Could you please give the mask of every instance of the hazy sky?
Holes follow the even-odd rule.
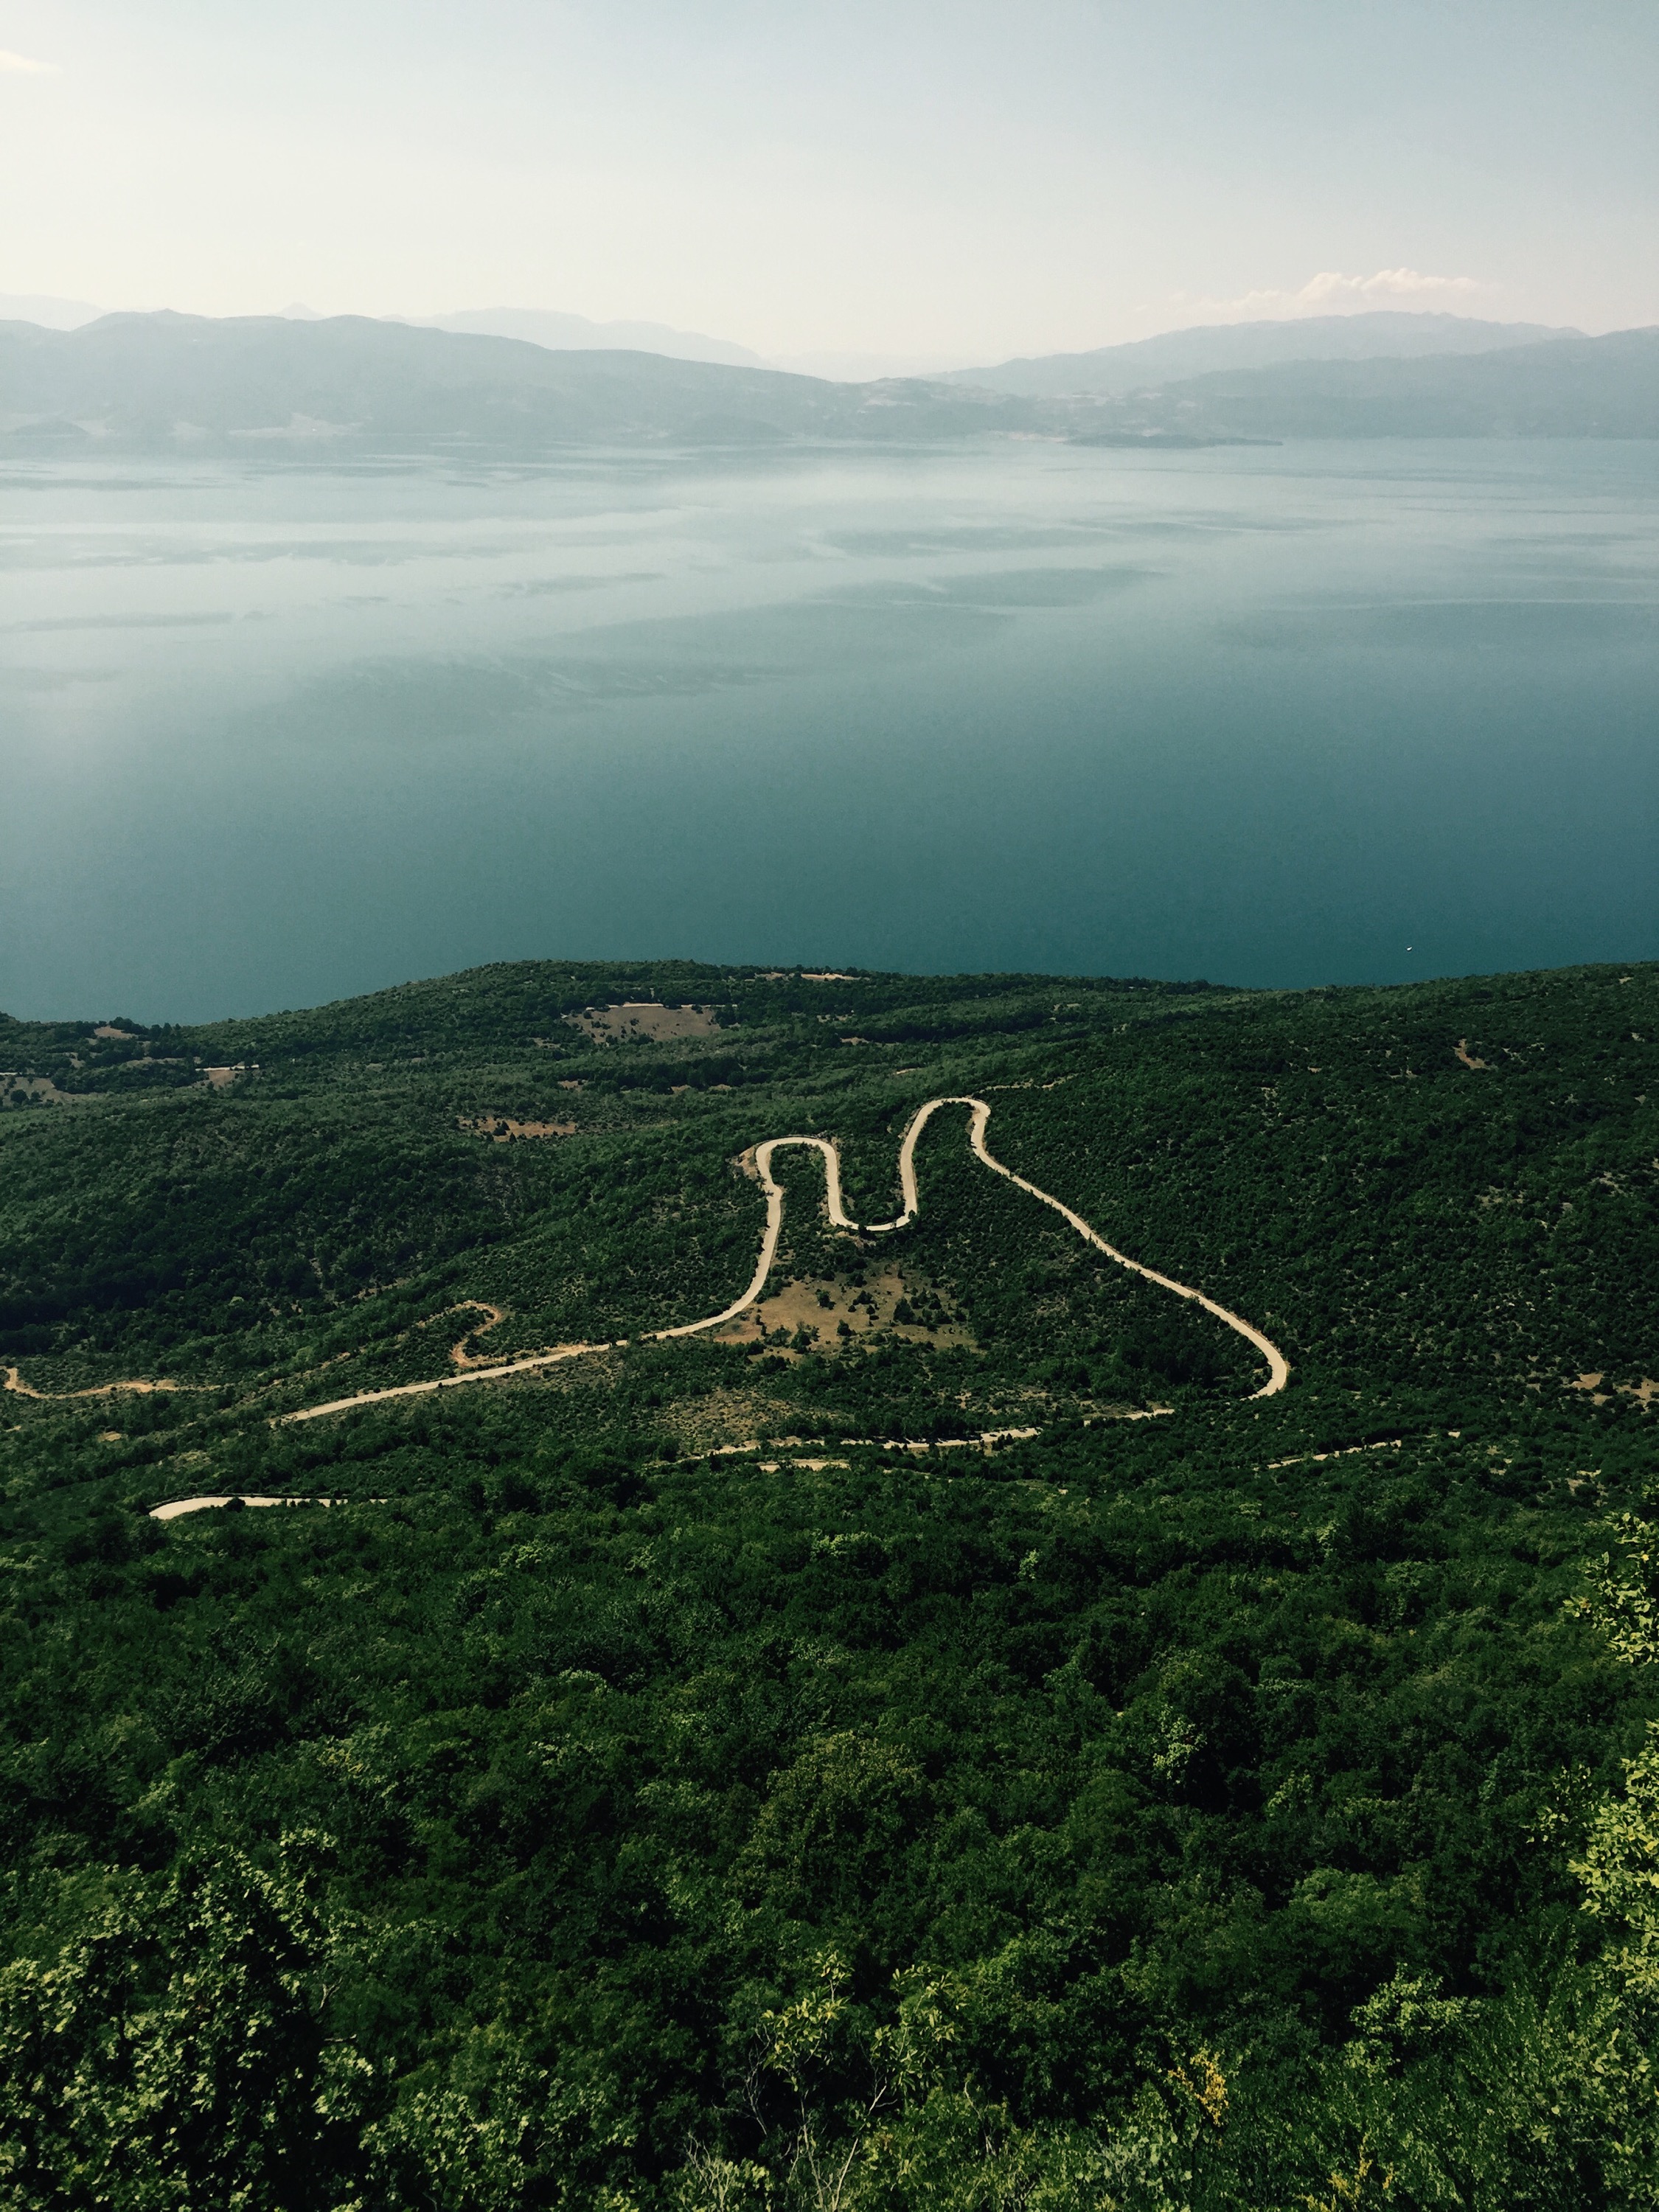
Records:
[[[662,320],[736,339],[767,354],[861,348],[968,361],[1107,343],[1201,319],[1368,305],[1430,307],[1602,328],[1659,321],[1659,7],[1629,0],[284,0],[264,8],[205,0],[0,0],[0,289],[220,313],[273,311],[298,298],[325,312],[412,313],[507,304]]]

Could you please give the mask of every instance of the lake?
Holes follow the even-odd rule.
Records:
[[[1659,955],[1659,448],[1649,444],[1375,444],[1127,453],[1018,440],[947,450],[582,454],[541,467],[28,464],[0,476],[0,1006],[11,1014],[196,1019],[313,1003],[491,960],[551,956],[1193,977],[1269,986],[1368,981]]]

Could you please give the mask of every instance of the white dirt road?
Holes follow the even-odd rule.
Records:
[[[0,1377],[0,1389],[41,1402],[60,1402],[109,1396],[116,1393],[172,1395],[214,1391],[222,1387],[216,1384],[184,1383],[166,1380],[124,1380],[71,1392],[51,1393],[35,1389],[22,1380],[15,1365],[8,1365]]]
[[[849,1218],[843,1204],[838,1149],[833,1141],[818,1136],[793,1135],[768,1139],[754,1149],[753,1164],[767,1202],[766,1222],[754,1275],[742,1294],[719,1312],[689,1323],[642,1333],[640,1340],[665,1341],[710,1331],[734,1319],[760,1298],[775,1261],[782,1228],[786,1193],[772,1175],[772,1162],[778,1151],[793,1146],[817,1151],[823,1159],[828,1215],[834,1226],[866,1235],[890,1234],[915,1220],[921,1209],[915,1161],[916,1143],[931,1117],[944,1106],[962,1105],[969,1109],[969,1143],[981,1163],[1060,1215],[1085,1241],[1116,1264],[1199,1306],[1248,1340],[1267,1363],[1268,1378],[1254,1397],[1276,1395],[1289,1382],[1290,1366],[1282,1352],[1256,1327],[1200,1291],[1129,1257],[1105,1240],[1080,1214],[1002,1164],[989,1151],[984,1136],[992,1109],[985,1100],[965,1095],[931,1098],[916,1110],[902,1139],[898,1165],[902,1212],[892,1220],[861,1224]],[[606,1343],[565,1345],[509,1362],[474,1367],[443,1377],[360,1393],[278,1417],[283,1423],[303,1422],[362,1406],[528,1373],[573,1358],[623,1347],[629,1339]]]

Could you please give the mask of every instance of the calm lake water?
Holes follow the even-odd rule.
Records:
[[[1367,981],[1659,955],[1659,447],[1626,444],[1391,444],[1135,453],[1014,442],[951,452],[588,456],[534,470],[39,465],[0,478],[0,1006],[10,1012],[193,1019],[321,1000],[489,960],[551,955],[1190,976],[1268,985]]]

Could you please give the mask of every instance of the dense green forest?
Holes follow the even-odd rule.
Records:
[[[0,1703],[0,2206],[711,2212],[913,2207],[1104,2212],[1651,2206],[1659,2192],[1659,969],[1648,965],[1294,994],[1032,976],[940,978],[550,963],[501,966],[314,1010],[200,1028],[0,1021],[0,1530],[5,1692]],[[757,1319],[676,1341],[641,1340],[729,1304],[753,1271],[765,1207],[744,1155],[786,1133],[834,1138],[853,1214],[894,1214],[898,1136],[938,1093],[984,1097],[994,1154],[1139,1258],[1264,1328],[1293,1369],[1274,1397],[1253,1347],[1201,1310],[1124,1272],[968,1152],[961,1108],[936,1115],[918,1149],[921,1216],[890,1237],[833,1231],[815,1158],[783,1154],[784,1238]],[[579,1341],[611,1347],[520,1374],[294,1421],[309,1408]],[[165,1501],[246,1494],[333,1503],[152,1516]]]

